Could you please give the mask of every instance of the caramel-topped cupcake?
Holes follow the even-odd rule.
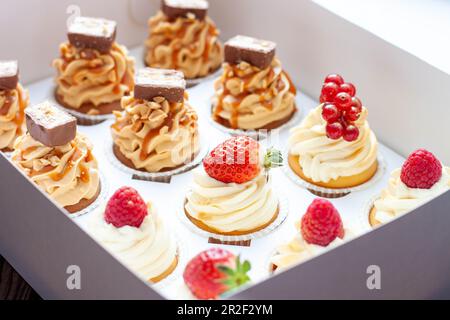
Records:
[[[68,29],[68,36],[69,42],[60,45],[60,58],[56,59],[53,64],[57,71],[55,96],[58,102],[65,107],[86,115],[100,115],[109,114],[116,110],[120,110],[120,99],[133,90],[134,59],[128,56],[128,50],[115,42],[117,26],[116,22],[102,19],[82,17],[77,17]]]
[[[146,68],[139,71],[136,77],[136,85],[133,97],[123,97],[122,102],[123,112],[115,112],[116,122],[111,126],[114,145],[114,154],[123,164],[130,168],[146,172],[159,172],[174,169],[192,161],[199,152],[200,146],[198,132],[198,117],[193,108],[188,104],[185,89],[185,82],[182,72],[170,70]]]
[[[56,202],[70,213],[74,213],[83,210],[96,200],[100,192],[100,183],[97,162],[92,153],[93,146],[86,137],[76,131],[76,119],[49,102],[45,102],[25,109],[28,133],[18,138],[15,143],[12,159],[19,169],[23,170],[27,176],[50,196]]]
[[[275,129],[287,122],[296,112],[295,98],[296,94],[296,89],[286,72],[282,68],[281,62],[275,57],[276,44],[272,42],[243,36],[237,36],[225,43],[225,62],[223,66],[223,74],[215,83],[215,95],[213,103],[213,117],[215,121],[229,128],[249,130],[266,129]]]
[[[28,94],[19,83],[19,73],[17,61],[0,61],[0,151],[12,151],[14,143],[17,137],[23,133],[25,128],[24,115],[24,111],[29,102]]]
[[[146,46],[147,50],[145,59],[146,65],[155,68],[174,69],[184,72],[186,79],[193,79],[207,76],[219,68],[223,60],[223,51],[222,46],[218,38],[219,32],[212,20],[207,16],[207,12],[209,5],[207,1],[203,0],[161,0],[161,9],[157,14],[149,20],[150,34],[146,42]]]

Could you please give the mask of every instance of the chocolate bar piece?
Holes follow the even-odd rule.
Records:
[[[82,49],[86,48],[95,49],[103,53],[107,53],[109,52],[116,37],[117,23],[114,21],[96,18],[80,17],[76,17],[70,26],[68,32],[68,38],[70,43],[76,47]]]
[[[27,129],[31,136],[36,140],[49,147],[55,147],[64,145],[72,141],[76,137],[77,127],[77,119],[48,101],[47,101],[40,104],[29,107],[25,109]]]
[[[179,17],[187,17],[189,13],[193,14],[198,20],[204,20],[206,16],[209,7],[209,3],[205,0],[162,0],[161,7],[162,11],[170,20],[174,20]]]
[[[261,69],[267,68],[271,63],[275,56],[276,47],[276,43],[269,41],[238,35],[225,43],[225,62],[232,64],[237,64],[243,61]]]
[[[186,83],[183,73],[179,71],[173,70],[149,68],[145,68],[138,71],[135,82],[134,97],[137,99],[141,99],[149,101],[156,97],[163,97],[170,102],[184,102],[184,94]]]
[[[0,90],[15,90],[18,84],[18,74],[19,76],[18,67],[18,62],[16,61],[0,61]]]

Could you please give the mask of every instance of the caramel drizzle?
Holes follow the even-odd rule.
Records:
[[[17,127],[16,131],[16,135],[19,136],[22,134],[22,129],[21,127],[25,117],[25,112],[24,112],[26,107],[25,103],[23,100],[22,93],[18,86],[16,89],[17,93],[19,109],[15,116],[13,120]],[[5,91],[5,102],[1,109],[0,110],[0,115],[4,116],[4,115],[8,114],[9,111],[11,107],[15,100],[15,98],[12,94],[12,91],[8,90],[9,91]]]

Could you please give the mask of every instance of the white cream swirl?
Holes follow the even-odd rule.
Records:
[[[90,200],[97,194],[100,186],[99,174],[96,161],[91,152],[93,147],[86,137],[78,133],[75,139],[66,145],[52,148],[46,146],[32,138],[30,134],[23,135],[16,140],[12,157],[12,161],[22,170],[26,173],[29,178],[48,194],[55,201],[62,207],[75,205],[84,199]]]
[[[325,247],[313,244],[310,244],[305,241],[301,234],[301,223],[300,221],[295,224],[297,233],[292,240],[277,247],[275,255],[272,256],[270,260],[271,265],[276,266],[276,273],[281,272],[296,265],[335,248],[352,239],[356,235],[352,229],[344,228],[344,237],[343,239],[336,237],[329,245]]]
[[[381,223],[387,223],[395,218],[411,211],[436,197],[450,189],[450,167],[443,167],[441,179],[437,182],[429,189],[410,188],[402,182],[400,177],[401,173],[401,169],[400,168],[393,171],[390,178],[388,187],[383,191],[379,199],[374,202],[375,212],[375,219]]]
[[[322,117],[322,104],[309,113],[299,126],[291,130],[291,135],[288,142],[290,155],[296,156],[300,156],[300,165],[305,175],[315,182],[328,182],[331,180],[336,180],[341,177],[347,177],[359,174],[367,170],[377,161],[378,143],[375,135],[371,130],[367,121],[368,111],[363,107],[360,118],[355,123],[360,131],[358,139],[352,142],[348,142],[341,138],[337,140],[328,139],[326,132],[326,122]]]
[[[253,230],[263,226],[271,221],[274,217],[278,210],[279,202],[272,189],[270,180],[263,171],[256,177],[250,181],[242,184],[231,183],[227,184],[212,178],[207,174],[202,166],[194,171],[194,181],[191,192],[187,196],[187,201],[185,208],[188,214],[214,230],[227,233],[236,231],[243,232]]]
[[[113,255],[145,281],[150,281],[160,276],[169,270],[176,260],[178,252],[176,240],[169,231],[164,222],[157,213],[149,202],[148,205],[148,214],[143,221],[139,228],[128,226],[117,228],[113,225],[106,222],[104,218],[104,207],[99,210],[95,213],[88,226],[88,232],[103,246]]]

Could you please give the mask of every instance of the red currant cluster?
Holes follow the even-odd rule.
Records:
[[[328,138],[335,140],[342,138],[347,142],[355,141],[359,135],[359,130],[354,122],[359,119],[362,109],[362,102],[355,96],[356,92],[356,88],[353,84],[344,82],[344,80],[340,75],[332,74],[325,79],[321,94],[320,101],[323,105],[322,114],[323,119],[327,122],[326,131]]]

